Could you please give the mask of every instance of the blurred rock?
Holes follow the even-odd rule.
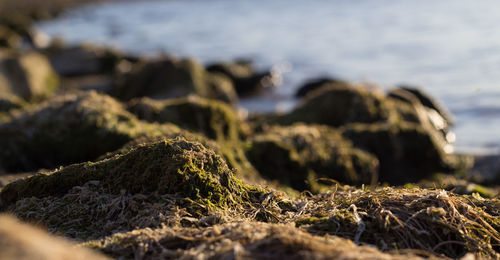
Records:
[[[207,70],[211,72],[215,72],[223,74],[229,77],[233,82],[235,89],[239,96],[245,96],[259,94],[273,86],[277,85],[277,79],[280,77],[271,71],[263,72],[257,72],[250,61],[234,61],[236,62],[218,63],[212,64],[207,66]]]
[[[49,100],[22,113],[16,115],[9,121],[0,124],[0,167],[8,172],[32,171],[41,168],[51,169],[60,166],[94,159],[103,154],[117,149],[126,143],[140,136],[147,136],[166,135],[181,132],[179,128],[173,125],[158,125],[150,124],[140,121],[133,115],[125,110],[122,104],[110,97],[92,91],[73,94],[63,95]]]
[[[156,60],[139,62],[132,67],[129,72],[119,75],[114,89],[111,91],[112,95],[124,100],[129,100],[136,97],[149,97],[155,99],[160,99],[182,97],[192,94],[196,94],[202,97],[209,98],[218,98],[224,101],[236,102],[236,98],[233,88],[229,86],[229,82],[219,76],[215,76],[207,72],[202,65],[191,59],[162,58]]]
[[[59,86],[59,79],[52,68],[46,57],[39,53],[35,52],[28,52],[21,54],[12,51],[0,50],[0,95],[7,95],[5,94],[16,96],[28,101],[39,100],[44,99],[53,95]]]
[[[320,78],[318,79],[310,80],[300,87],[296,93],[296,97],[304,97],[309,93],[320,88],[331,85],[341,85],[348,84],[348,83],[344,81],[339,79],[329,78]]]
[[[110,259],[98,253],[71,243],[69,241],[51,236],[45,232],[35,227],[21,223],[11,216],[5,215],[0,215],[0,259],[34,260],[37,259],[58,260],[73,259]]]
[[[310,190],[314,192],[320,191],[320,178],[331,179],[346,184],[375,184],[377,180],[378,168],[378,160],[374,156],[353,147],[351,143],[342,137],[341,132],[324,126],[296,124],[288,127],[272,127],[261,134],[255,136],[251,139],[247,150],[248,158],[263,176],[272,180],[276,180],[297,190]]]
[[[354,143],[354,145],[376,155],[380,162],[379,180],[394,185],[403,184],[409,182],[416,182],[438,172],[452,172],[455,168],[457,162],[453,156],[446,154],[444,147],[436,138],[420,125],[412,123],[401,122],[398,124],[380,123],[370,124],[353,124],[343,127],[343,135]]]

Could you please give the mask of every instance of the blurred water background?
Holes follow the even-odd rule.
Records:
[[[283,72],[283,84],[266,96],[243,100],[240,104],[251,111],[287,110],[295,103],[293,95],[298,87],[309,79],[325,76],[331,76],[358,82],[373,82],[386,89],[402,83],[418,85],[442,101],[456,117],[457,151],[471,153],[500,153],[500,2],[495,0],[443,0],[439,1],[427,0],[402,1],[398,0],[230,0],[157,0],[153,1],[122,1],[88,6],[73,10],[58,19],[38,24],[42,30],[51,36],[60,36],[70,43],[90,42],[115,46],[123,50],[139,54],[152,54],[164,52],[178,56],[191,56],[206,64],[214,61],[250,58],[261,68],[275,67]]]

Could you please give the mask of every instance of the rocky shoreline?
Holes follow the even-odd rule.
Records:
[[[317,79],[306,84],[298,91],[299,103],[291,112],[248,115],[238,107],[239,100],[264,93],[278,83],[279,75],[272,71],[257,71],[248,60],[230,61],[204,66],[193,59],[167,56],[138,57],[109,48],[89,45],[68,46],[58,39],[43,45],[31,28],[34,20],[51,18],[68,8],[86,1],[19,1],[5,0],[0,3],[0,169],[0,231],[0,258],[34,259],[43,254],[49,259],[66,259],[70,251],[73,258],[160,259],[310,259],[493,258],[500,258],[500,170],[497,157],[477,157],[452,154],[452,115],[429,95],[414,87],[402,86],[387,92],[368,86],[332,79]],[[18,236],[17,232],[33,232],[33,238]],[[39,228],[18,223],[13,217]]]

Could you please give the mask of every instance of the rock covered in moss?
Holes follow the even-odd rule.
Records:
[[[391,184],[403,184],[407,182],[415,182],[429,176],[434,173],[439,172],[449,172],[453,170],[455,166],[455,159],[450,155],[446,154],[444,147],[436,138],[420,125],[412,123],[402,122],[398,124],[381,123],[373,124],[352,124],[343,128],[343,135],[352,141],[354,145],[376,155],[380,162],[380,169],[379,180],[383,182],[387,182]]]
[[[248,157],[262,175],[271,179],[278,180],[282,183],[296,189],[317,191],[317,178],[329,178],[343,183],[354,184],[373,184],[377,181],[378,161],[374,156],[353,147],[349,141],[343,138],[340,132],[325,126],[311,126],[299,124],[287,127],[280,127],[276,126],[251,139],[247,153]]]
[[[383,121],[387,121],[391,117],[392,107],[390,103],[386,102],[385,96],[377,91],[369,91],[363,87],[347,84],[334,84],[323,87],[312,92],[304,98],[299,106],[289,113],[272,119],[271,122],[282,124],[291,124],[299,122],[330,125],[336,127],[344,124],[356,122],[369,123]]]
[[[9,184],[1,191],[0,196],[4,208],[22,219],[40,222],[52,229],[73,237],[96,237],[120,230],[131,230],[138,227],[158,226],[162,223],[179,224],[180,218],[174,218],[175,214],[195,217],[205,213],[235,209],[240,209],[262,194],[263,189],[245,185],[239,180],[235,178],[222,157],[198,143],[189,142],[182,139],[172,139],[135,147],[127,153],[98,161],[71,165],[47,174],[39,174],[24,180]],[[188,212],[182,213],[175,206],[182,206]]]
[[[306,213],[295,221],[297,225],[315,234],[325,234],[336,235],[350,239],[357,243],[374,245],[385,251],[410,249],[415,250],[421,250],[433,255],[455,258],[460,258],[469,252],[481,258],[488,258],[495,259],[500,256],[497,244],[500,240],[500,225],[498,208],[500,203],[497,199],[485,199],[478,196],[469,196],[457,195],[441,190],[403,189],[385,188],[373,191],[361,190],[345,192],[326,193],[313,197],[302,211]]]
[[[113,73],[119,61],[125,58],[125,55],[116,50],[87,44],[68,46],[54,44],[46,49],[45,53],[48,57],[53,67],[58,74],[62,76],[74,76],[106,73],[108,74]]]
[[[203,97],[212,98],[223,97],[223,100],[232,100],[234,97],[228,82],[214,77],[209,73],[205,69],[201,64],[192,59],[163,58],[156,60],[139,62],[132,67],[131,71],[123,75],[119,76],[115,87],[111,93],[120,99],[129,100],[136,97],[149,97],[157,99],[183,97],[193,93]]]
[[[253,222],[227,223],[206,228],[163,228],[154,230],[148,229],[136,230],[131,232],[118,234],[101,239],[84,243],[84,245],[98,250],[112,257],[123,258],[157,259],[161,258],[184,259],[198,258],[209,259],[353,259],[421,259],[411,254],[393,254],[383,253],[374,248],[366,246],[358,246],[348,240],[332,236],[328,237],[313,236],[302,230],[289,225]]]
[[[253,66],[251,61],[241,60],[240,61],[221,63],[217,63],[207,66],[208,71],[225,75],[231,79],[234,84],[237,93],[241,96],[258,94],[271,87],[277,85],[280,77],[274,71],[261,72],[257,72]]]
[[[20,54],[10,51],[0,51],[0,93],[13,95],[28,101],[44,99],[53,95],[59,86],[59,80],[46,57],[36,52],[28,52]]]
[[[21,99],[13,95],[6,94],[4,93],[5,94],[0,94],[0,113],[4,112],[8,112],[15,109],[20,109],[26,105],[24,101]]]
[[[13,259],[26,260],[45,259],[58,260],[71,259],[109,259],[109,258],[85,248],[79,247],[72,243],[61,238],[53,237],[36,227],[21,223],[11,216],[5,215],[0,215],[0,259]]]
[[[206,99],[195,96],[190,96],[186,98],[159,100],[154,100],[147,98],[137,99],[130,102],[128,108],[133,113],[139,118],[147,121],[163,123],[170,122],[180,126],[183,128],[202,133],[208,137],[219,141],[228,140],[238,140],[240,133],[244,130],[243,122],[239,120],[238,116],[232,107],[220,101]]]
[[[315,90],[331,85],[343,85],[348,84],[348,83],[342,80],[333,78],[317,78],[319,79],[314,79],[307,82],[298,89],[295,96],[298,97],[304,97]]]
[[[165,125],[150,124],[140,121],[133,115],[125,110],[122,104],[110,97],[92,91],[90,92],[82,92],[57,97],[15,116],[10,120],[0,125],[0,167],[9,172],[35,170],[41,168],[52,168],[62,165],[94,159],[106,152],[113,151],[138,136],[168,134],[181,131],[176,126],[164,124]]]

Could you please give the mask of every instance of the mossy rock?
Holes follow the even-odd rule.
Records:
[[[315,90],[319,89],[323,87],[334,85],[343,85],[350,84],[345,81],[339,79],[331,78],[317,78],[319,79],[315,79],[308,81],[298,89],[295,96],[300,98],[304,97]]]
[[[129,141],[141,136],[167,135],[180,132],[179,128],[170,124],[151,124],[139,120],[133,115],[125,110],[122,104],[108,96],[91,91],[65,95],[54,98],[15,116],[8,121],[0,125],[0,167],[9,172],[30,171],[42,168],[52,168],[63,165],[90,160],[94,159],[103,154],[117,149]]]
[[[324,194],[313,197],[309,204],[303,211],[308,212],[295,221],[296,225],[318,235],[326,234],[335,235],[350,239],[357,243],[373,245],[385,251],[398,250],[403,251],[407,249],[425,251],[433,255],[454,258],[460,258],[469,252],[482,258],[497,259],[500,255],[498,244],[500,240],[500,217],[498,209],[500,202],[496,199],[484,199],[477,195],[473,196],[457,195],[441,190],[403,189],[385,188],[373,191],[362,190]]]
[[[76,76],[96,74],[114,74],[115,68],[120,61],[125,59],[125,55],[114,49],[87,44],[71,46],[53,44],[43,52],[45,53],[49,59],[54,69],[59,75],[67,77]]]
[[[397,124],[386,123],[366,124],[353,124],[343,127],[343,136],[351,140],[354,145],[371,153],[377,156],[380,162],[379,181],[395,185],[418,181],[438,172],[452,172],[456,166],[456,161],[454,157],[445,153],[444,147],[440,141],[431,133],[418,124],[403,122]]]
[[[21,54],[10,51],[0,51],[0,92],[3,93],[19,97],[27,101],[36,101],[53,96],[59,86],[59,79],[48,61],[46,57],[36,52],[29,52]]]
[[[170,139],[135,147],[124,153],[99,161],[71,165],[47,174],[39,174],[26,179],[9,184],[1,191],[0,196],[4,209],[27,221],[35,221],[43,224],[56,232],[60,232],[72,237],[84,238],[110,234],[115,232],[155,226],[165,224],[180,225],[173,215],[178,214],[199,217],[209,215],[215,212],[228,212],[232,210],[241,210],[250,205],[266,192],[264,189],[245,185],[235,177],[223,159],[213,151],[196,142],[191,142],[180,139]],[[186,213],[174,210],[181,206]]]
[[[289,113],[279,116],[271,117],[268,122],[288,125],[296,122],[300,122],[318,124],[323,124],[336,127],[349,123],[358,122],[367,123],[371,123],[389,120],[394,111],[391,103],[386,102],[385,96],[377,91],[370,91],[362,87],[349,84],[332,84],[318,89],[308,94],[301,102],[299,106]]]
[[[374,156],[353,147],[349,141],[343,138],[340,132],[325,126],[296,124],[288,127],[272,127],[263,133],[252,138],[247,151],[247,156],[261,174],[269,179],[278,180],[283,184],[299,190],[306,190],[319,191],[318,179],[325,178],[349,184],[373,184],[377,181],[378,161]]]
[[[127,108],[139,118],[151,122],[157,122],[161,123],[170,122],[180,126],[180,127],[201,133],[212,139],[220,141],[231,140],[238,140],[245,128],[244,122],[240,121],[235,111],[231,106],[219,101],[206,99],[195,96],[190,96],[186,98],[159,100],[154,100],[147,98],[137,99],[130,102]]]
[[[12,110],[19,109],[20,109],[26,106],[26,103],[21,99],[15,96],[7,94],[2,95],[1,93],[0,96],[0,113],[8,112]]]
[[[130,71],[123,75],[119,75],[114,88],[111,92],[112,95],[124,100],[129,100],[136,97],[150,97],[155,99],[174,98],[187,96],[193,94],[208,98],[220,98],[225,101],[229,100],[234,101],[234,91],[228,86],[229,82],[208,73],[202,65],[192,59],[161,58],[163,59],[148,61],[141,61],[135,64]]]
[[[257,72],[254,67],[251,61],[243,60],[232,62],[215,63],[207,66],[207,70],[210,72],[226,75],[233,83],[235,89],[239,96],[245,96],[258,94],[270,87],[276,85],[277,75],[270,71]]]

